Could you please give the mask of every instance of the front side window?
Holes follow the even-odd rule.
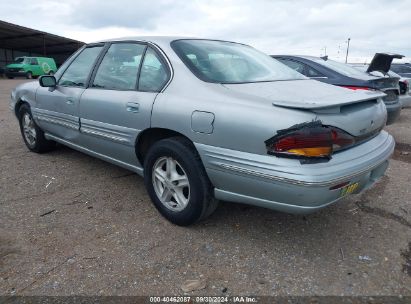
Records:
[[[85,87],[87,80],[93,66],[103,47],[102,45],[100,46],[94,46],[85,48],[72,62],[59,80],[58,84],[64,86]]]
[[[159,56],[152,48],[148,48],[145,55],[143,63],[141,69],[139,81],[138,90],[143,91],[156,92],[160,91],[167,81],[169,76],[165,65],[162,61]]]
[[[141,59],[146,46],[142,44],[122,43],[117,43],[111,45],[104,57],[98,69],[92,85],[92,87],[122,90],[130,90],[135,89]]]
[[[306,79],[304,76],[293,70],[269,56],[249,46],[225,41],[203,40],[188,40],[176,40],[171,43],[172,48],[191,71],[199,78],[204,81],[218,83],[242,83],[272,81],[285,80]]]

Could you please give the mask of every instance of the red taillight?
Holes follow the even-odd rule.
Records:
[[[342,149],[355,143],[355,141],[354,137],[347,133],[337,128],[331,127],[330,126],[332,137],[333,147],[333,151],[337,151]]]
[[[291,154],[303,156],[314,156],[321,157],[326,156],[331,154],[332,150],[332,139],[331,132],[327,131],[322,128],[305,128],[300,130],[292,132],[292,133],[281,138],[276,142],[273,143],[272,148],[275,152]]]
[[[342,86],[342,87],[353,90],[373,90],[373,89],[368,87],[354,86]]]
[[[265,142],[267,146],[268,153],[279,156],[289,156],[315,158],[330,158],[332,153],[345,148],[355,143],[354,137],[347,133],[337,128],[323,125],[313,122],[297,128],[290,128],[288,132],[284,130],[279,131],[278,134]]]

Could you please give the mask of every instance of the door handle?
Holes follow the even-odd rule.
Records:
[[[139,112],[139,103],[132,102],[128,102],[126,105],[126,109],[128,112],[137,113]]]
[[[66,99],[66,103],[72,105],[70,104],[74,104],[74,99],[69,97],[67,98]]]

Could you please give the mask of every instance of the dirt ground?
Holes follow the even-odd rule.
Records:
[[[183,294],[181,287],[185,280],[198,279],[206,281],[206,288],[189,294],[222,295],[411,295],[411,109],[403,109],[399,122],[386,128],[396,138],[397,146],[386,175],[375,187],[360,195],[351,196],[324,210],[308,216],[296,216],[244,205],[222,202],[215,213],[205,221],[188,228],[174,226],[161,217],[151,203],[145,190],[142,178],[128,171],[62,146],[50,153],[41,155],[29,152],[23,143],[17,121],[7,106],[11,89],[25,80],[0,80],[0,295],[170,295]]]

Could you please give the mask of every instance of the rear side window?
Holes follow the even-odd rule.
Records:
[[[143,63],[141,69],[138,88],[139,91],[159,92],[163,87],[166,83],[169,77],[168,70],[163,62],[159,56],[152,48],[148,48],[144,57]]]
[[[136,85],[138,72],[141,60],[146,46],[142,44],[122,43],[118,43],[110,46],[101,63],[98,69],[94,80],[92,86],[93,87],[109,89],[126,90],[130,90],[135,89]]]
[[[38,60],[35,58],[31,58],[30,61],[30,65],[38,65]]]
[[[93,66],[103,47],[102,45],[100,46],[94,46],[85,48],[73,61],[69,66],[60,79],[58,84],[64,86],[85,87],[88,77]]]

